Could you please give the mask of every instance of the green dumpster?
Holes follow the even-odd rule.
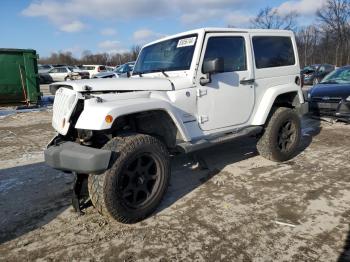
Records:
[[[38,73],[37,62],[38,57],[35,50],[29,49],[0,49],[0,105],[19,104],[36,104],[41,97]]]

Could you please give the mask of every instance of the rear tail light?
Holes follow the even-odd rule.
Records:
[[[98,66],[97,71],[100,72],[100,67],[99,68]]]

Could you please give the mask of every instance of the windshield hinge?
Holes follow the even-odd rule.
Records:
[[[207,115],[202,115],[199,117],[199,121],[201,125],[202,124],[209,121],[209,119]]]
[[[207,89],[203,89],[199,88],[198,90],[197,88],[197,95],[196,93],[197,97],[201,97],[205,95],[207,95]]]

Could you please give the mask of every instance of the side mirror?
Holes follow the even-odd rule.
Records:
[[[222,58],[214,58],[216,59],[209,60],[204,62],[202,68],[202,72],[208,76],[206,77],[202,77],[200,80],[200,84],[203,86],[211,82],[211,75],[214,74],[222,72],[224,72],[224,59]]]
[[[202,72],[206,74],[212,74],[219,73],[224,71],[224,59],[222,58],[217,58],[210,60],[206,61],[203,63]]]
[[[128,79],[131,75],[131,72],[129,70],[127,73],[127,77]]]

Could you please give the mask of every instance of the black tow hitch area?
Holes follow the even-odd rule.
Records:
[[[91,203],[88,192],[88,188],[87,184],[88,178],[88,174],[79,174],[74,172],[73,174],[75,175],[75,179],[73,187],[72,201],[72,205],[74,209],[79,215],[83,215],[84,213],[82,210],[92,205],[91,204]]]

